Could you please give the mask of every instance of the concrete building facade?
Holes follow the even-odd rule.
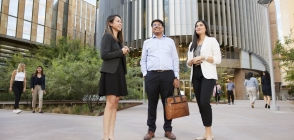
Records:
[[[264,70],[269,70],[269,63],[273,62],[269,58],[269,50],[272,45],[270,33],[277,33],[270,30],[277,25],[271,23],[270,10],[265,6],[258,3],[258,0],[169,0],[164,0],[160,1],[154,0],[98,0],[97,15],[97,20],[102,22],[97,22],[96,35],[96,47],[100,49],[100,42],[104,31],[106,18],[113,13],[122,16],[125,45],[129,46],[132,51],[130,55],[136,58],[140,58],[142,46],[144,41],[152,36],[151,20],[160,19],[164,21],[165,25],[164,34],[170,37],[175,41],[180,59],[181,79],[181,88],[186,89],[191,89],[187,74],[189,74],[186,64],[188,46],[192,39],[195,23],[199,20],[206,20],[209,24],[211,36],[215,37],[219,42],[222,53],[222,63],[218,66],[220,83],[225,83],[226,79],[230,78],[235,82],[236,86],[235,94],[236,99],[247,99],[244,86],[243,85],[246,75],[249,71],[253,72],[256,77],[260,77]],[[278,79],[277,83],[281,82]]]
[[[292,0],[279,0],[280,6],[280,14],[281,18],[280,25],[282,29],[280,34],[283,35],[279,38],[283,41],[283,37],[286,36],[287,36],[291,33],[290,31],[292,28],[292,38],[294,38],[294,7],[293,9],[294,1]],[[281,68],[282,76],[282,86],[286,86],[291,83],[285,81],[283,77],[285,77],[285,70],[283,70],[288,68],[283,67]],[[293,48],[294,47],[294,43],[293,43],[289,46]]]

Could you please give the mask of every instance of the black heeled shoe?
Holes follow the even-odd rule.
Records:
[[[267,108],[267,106],[269,105],[265,104],[265,108]]]
[[[268,109],[270,109],[270,105],[268,105]]]

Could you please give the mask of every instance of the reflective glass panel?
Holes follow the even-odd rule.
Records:
[[[82,28],[82,23],[83,21],[81,16],[80,21],[80,31]]]
[[[10,0],[9,7],[9,15],[17,17],[18,7],[18,0]]]
[[[33,4],[33,0],[26,0],[25,2],[25,6],[24,19],[31,21],[32,19],[32,14]]]
[[[30,39],[31,31],[31,22],[25,21],[24,20],[23,33],[23,39],[31,40]]]
[[[0,0],[0,11],[1,13],[2,4],[2,0]]]
[[[46,5],[44,5],[41,3],[39,3],[39,7],[38,18],[38,22],[39,24],[44,25],[45,19],[45,15]]]
[[[89,9],[86,8],[88,7],[87,4],[85,4],[85,9],[86,9],[83,13],[85,19],[88,19],[87,13]]]
[[[56,10],[52,10],[52,23],[51,27],[55,29],[57,28],[57,11]]]
[[[87,21],[88,20],[84,19],[83,18],[85,26],[84,30],[87,30]]]
[[[54,0],[53,3],[54,6],[58,1],[59,0]]]
[[[53,10],[57,10],[58,6],[58,0],[54,0],[53,5]]]
[[[36,42],[43,43],[44,37],[44,26],[40,25],[38,25],[37,28],[37,38]]]
[[[39,4],[46,5],[46,1],[48,0],[39,0]]]
[[[14,17],[8,16],[7,32],[7,35],[15,37],[16,33],[16,25],[17,19]]]
[[[51,40],[55,42],[56,40],[56,30],[55,29],[51,29]]]

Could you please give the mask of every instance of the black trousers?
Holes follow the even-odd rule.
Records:
[[[199,66],[193,67],[193,74],[192,81],[195,94],[197,102],[201,116],[202,120],[204,126],[211,126],[212,124],[212,109],[210,103],[210,97],[211,99],[213,89],[215,85],[216,81],[215,79],[207,79],[203,76],[200,64]]]
[[[220,98],[220,94],[216,93],[215,94],[215,101],[218,102],[219,102]]]
[[[23,92],[23,81],[14,81],[12,88],[13,91],[15,96],[15,100],[14,109],[18,109],[19,108],[19,104],[22,92]]]
[[[228,90],[227,93],[228,99],[228,103],[230,103],[230,99],[232,99],[232,103],[234,103],[234,97],[233,90]]]
[[[159,98],[159,94],[161,97],[161,99],[164,110],[164,124],[163,128],[165,132],[170,131],[171,133],[172,129],[172,125],[171,127],[172,120],[168,120],[166,119],[165,108],[165,99],[168,97],[173,95],[174,88],[173,84],[174,78],[175,76],[173,71],[159,72],[148,71],[146,76],[144,80],[145,80],[145,90],[147,94],[148,98],[148,115],[147,124],[149,127],[148,131],[150,131],[155,132],[156,128],[157,109],[158,102]]]

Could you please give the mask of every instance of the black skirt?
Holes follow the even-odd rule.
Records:
[[[116,72],[112,74],[103,72],[101,72],[100,82],[99,87],[99,96],[113,95],[118,96],[124,96],[128,95],[126,82],[125,75],[124,67],[122,61],[122,57],[120,62],[119,60],[119,64]]]

